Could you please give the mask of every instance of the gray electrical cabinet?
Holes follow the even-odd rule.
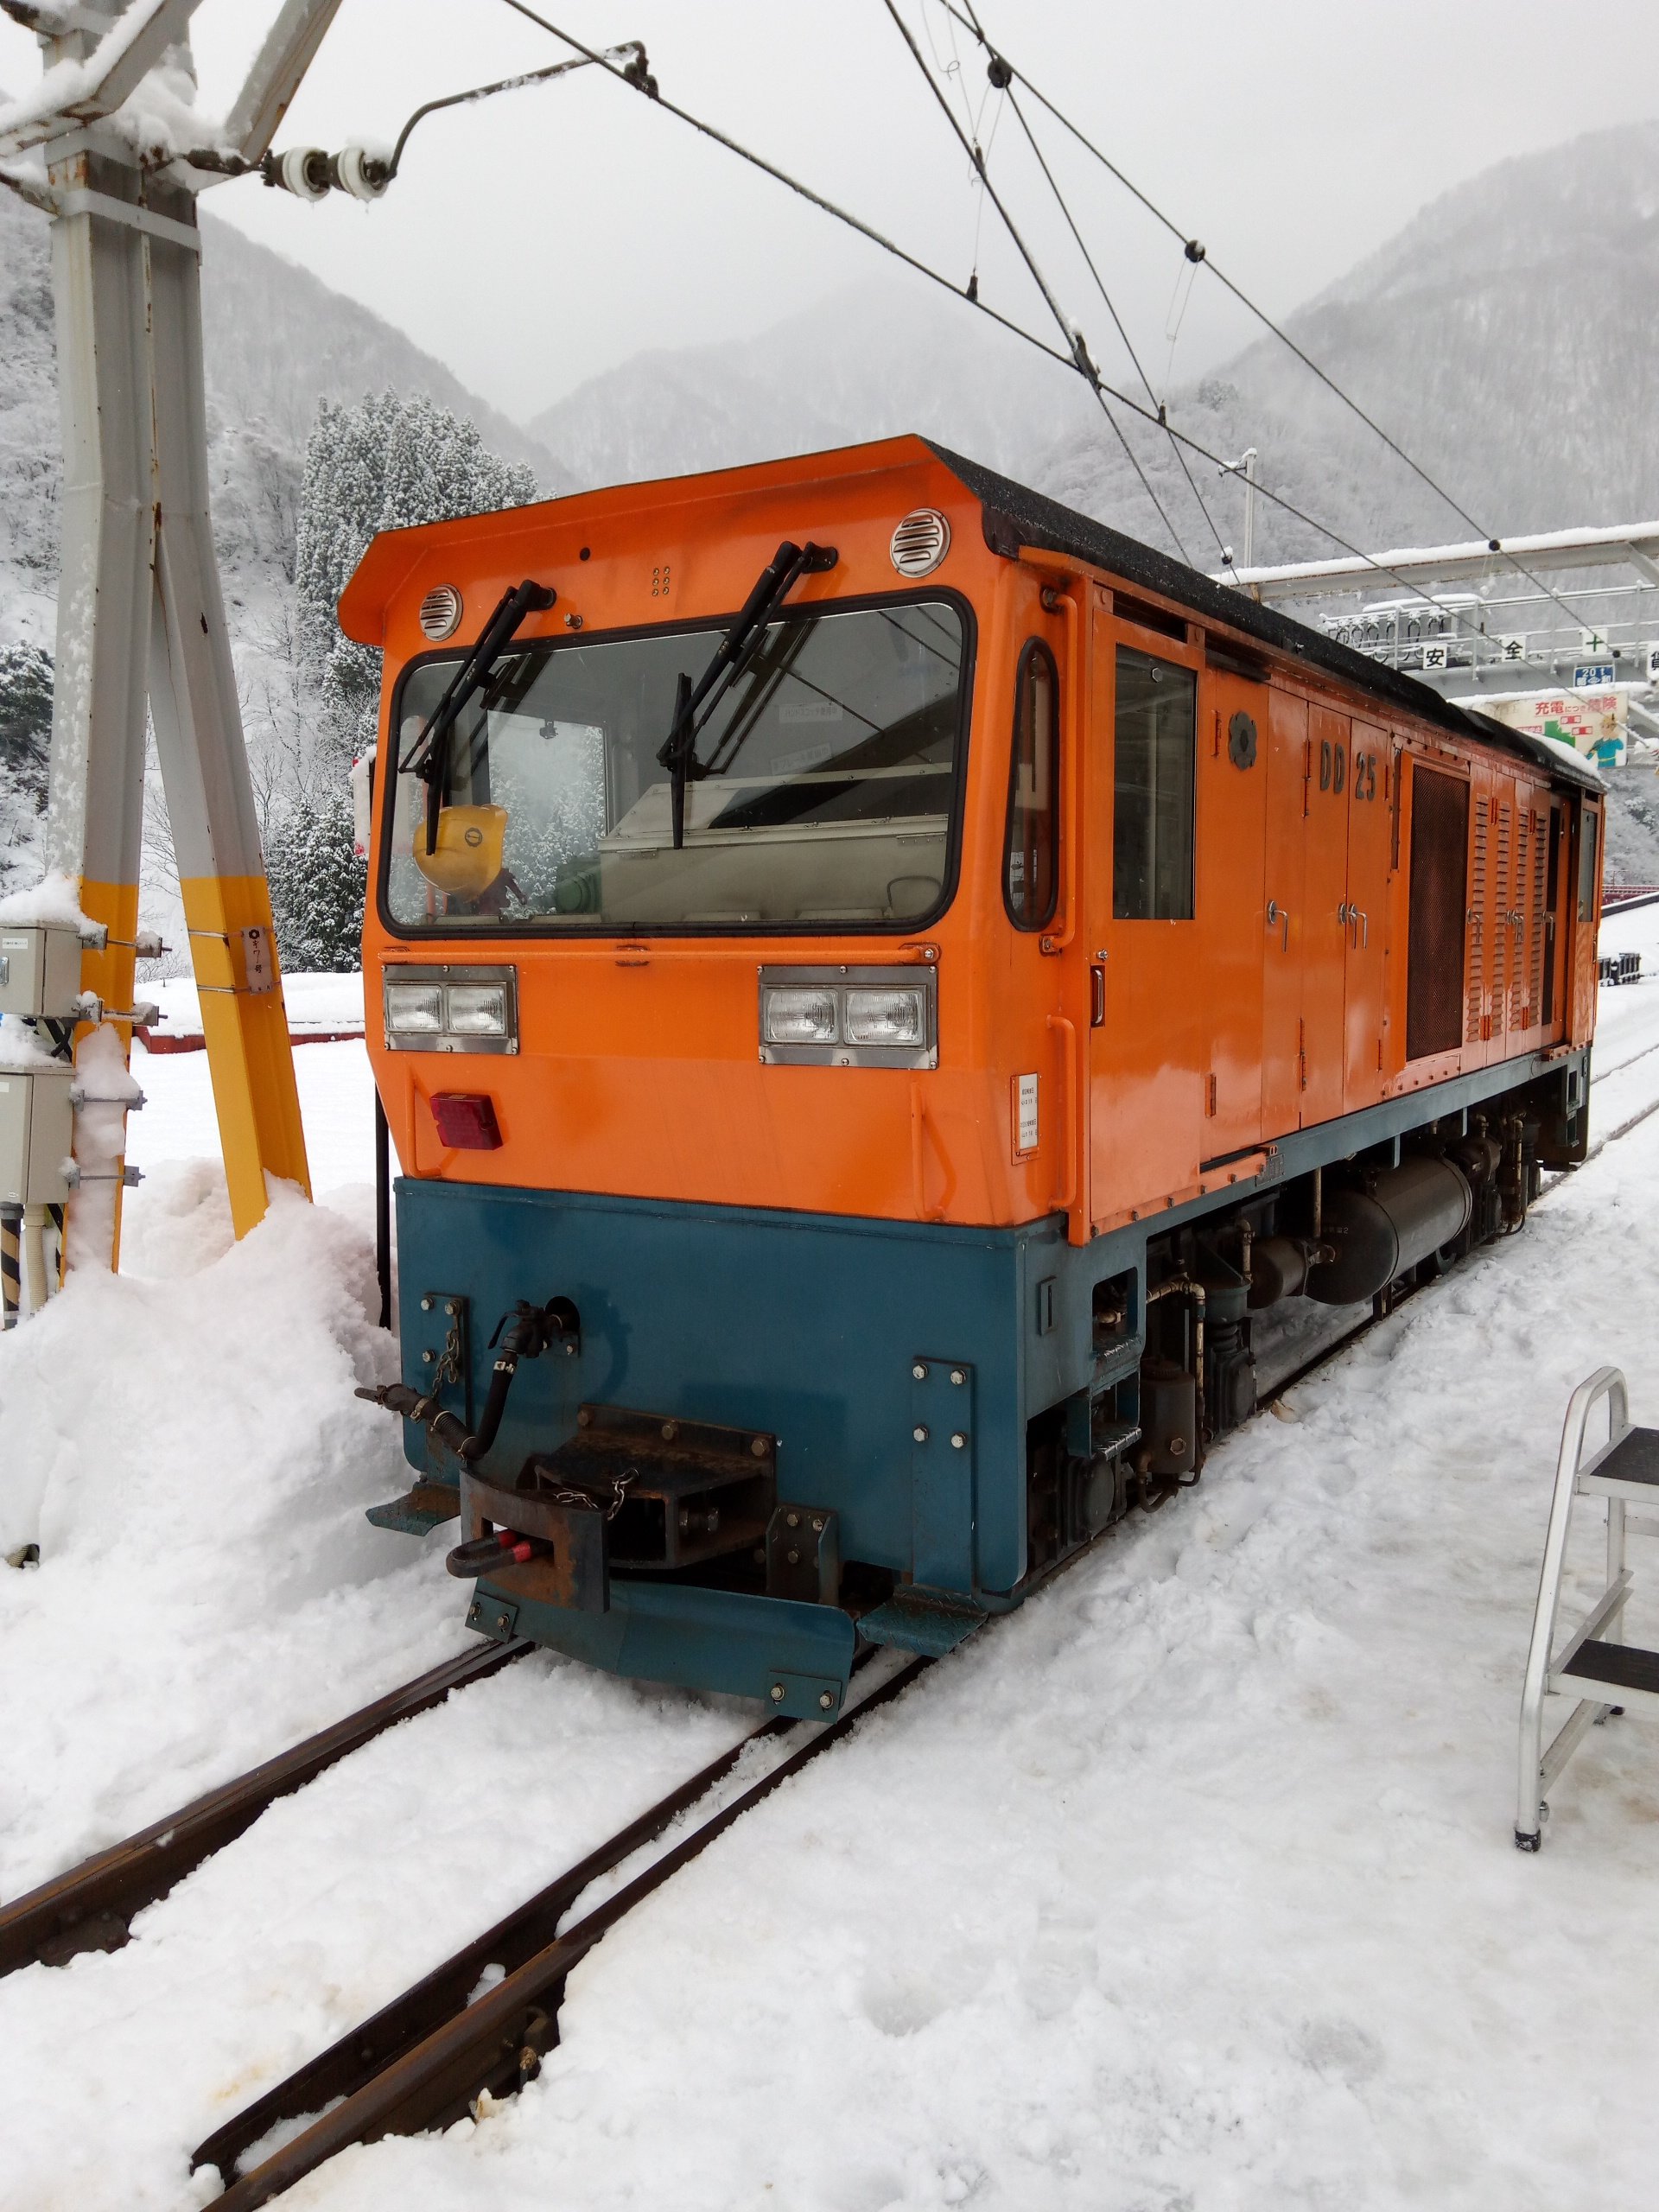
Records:
[[[61,924],[0,925],[0,1014],[37,1019],[73,1019],[80,988],[82,943],[76,929]]]
[[[70,1092],[74,1071],[67,1063],[61,1070],[43,1066],[20,1069],[0,1066],[0,1205],[21,1206],[62,1204],[69,1196],[70,1184],[64,1169],[73,1147],[73,1110]]]

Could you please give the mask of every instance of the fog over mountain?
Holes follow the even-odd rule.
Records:
[[[1288,333],[1484,524],[1500,535],[1659,512],[1659,123],[1625,126],[1503,162],[1432,204],[1390,244],[1288,318]],[[1135,535],[1168,543],[1121,446],[1077,379],[919,279],[887,272],[748,343],[643,354],[549,409],[530,426],[584,484],[709,467],[915,428],[1014,473]],[[1226,460],[1255,444],[1262,480],[1364,547],[1465,538],[1470,528],[1267,334],[1231,362],[1167,396],[1172,422]],[[1215,566],[1217,548],[1164,435],[1123,413],[1124,430],[1195,562]],[[1260,502],[1256,557],[1309,558],[1331,550],[1328,540]],[[1195,458],[1192,471],[1227,539],[1242,536],[1241,493]],[[1106,376],[1134,390],[1133,370],[1087,312],[1083,317]]]
[[[204,221],[204,289],[214,515],[252,745],[258,750],[262,655],[292,620],[295,523],[303,446],[320,398],[419,391],[473,421],[503,457],[529,461],[547,492],[748,461],[912,429],[933,435],[1152,543],[1168,543],[1144,490],[1080,379],[943,291],[876,260],[868,279],[749,341],[643,353],[518,427],[495,412],[390,324],[209,215]],[[1287,319],[1289,333],[1488,528],[1499,534],[1659,514],[1659,122],[1592,133],[1566,147],[1510,159],[1435,201],[1380,250]],[[1266,334],[1226,365],[1170,392],[1170,420],[1225,458],[1256,446],[1262,480],[1363,547],[1440,541],[1471,533],[1278,342]],[[59,438],[46,219],[0,193],[0,639],[53,644]],[[1217,544],[1161,433],[1123,416],[1123,429],[1196,563],[1217,566]],[[1331,550],[1329,540],[1260,504],[1256,558],[1307,558]],[[1242,551],[1241,491],[1198,459],[1191,464],[1222,536]],[[1105,374],[1128,385],[1134,373],[1104,341],[1100,315],[1084,318]],[[1641,830],[1647,873],[1659,880],[1659,830]]]

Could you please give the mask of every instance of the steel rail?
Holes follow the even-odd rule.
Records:
[[[271,1803],[298,1789],[393,1726],[441,1702],[450,1692],[492,1675],[535,1648],[526,1638],[467,1650],[63,1873],[0,1909],[0,1976],[33,1962],[57,1966],[83,1950],[115,1950],[127,1942],[131,1918],[209,1857],[244,1833]]]
[[[876,1707],[896,1696],[934,1662],[918,1657],[797,1750],[562,1936],[556,1923],[588,1887],[653,1840],[734,1769],[751,1745],[801,1724],[777,1719],[766,1724],[384,2007],[209,2135],[192,2153],[192,2171],[211,2167],[232,2178],[213,2204],[217,2212],[255,2212],[346,2147],[448,2125],[476,2111],[480,2097],[509,2095],[538,2074],[546,2052],[556,2045],[567,1976],[612,1928],[752,1808]],[[1277,1382],[1258,1414],[1311,1375],[1335,1361],[1431,1285],[1417,1285],[1323,1348]],[[235,2171],[240,2156],[276,2126],[314,2113],[320,2117],[244,2175]],[[1045,1584],[1093,1552],[1097,1536],[1042,1576]],[[474,1999],[486,1967],[505,1967],[500,1981]],[[1658,1099],[1602,1142],[1613,1142],[1659,1107]]]
[[[192,2154],[192,2171],[212,2165],[223,2176],[232,2175],[244,2152],[280,2123],[311,2114],[358,2091],[466,2006],[487,1968],[513,1972],[556,1939],[559,1920],[588,1887],[650,1842],[732,1770],[753,1745],[798,1726],[793,1720],[776,1717],[753,1732],[475,1939],[238,2113],[202,2141]]]
[[[218,2212],[253,2212],[348,2146],[448,2125],[475,2110],[480,2097],[510,2094],[538,2074],[543,2055],[557,2042],[557,2018],[567,1978],[607,1933],[763,1799],[844,1736],[869,1713],[899,1695],[935,1662],[918,1656],[856,1705],[839,1715],[562,1935],[546,1942],[472,2002],[479,1956],[498,1931],[468,1946],[358,2032],[383,2033],[394,2055],[377,2065],[371,2051],[360,2085],[210,2202]],[[635,1830],[658,1834],[707,1782],[730,1770],[747,1745],[743,1744],[521,1909],[520,1936],[538,1928],[580,1894],[594,1863],[619,1864]],[[292,2113],[290,2087],[321,2077],[331,2064],[349,2079],[349,2036],[202,2144],[193,2164],[207,2165],[214,2145],[226,2145],[258,2112],[282,2105]],[[438,2021],[410,2044],[401,2037],[428,2014]]]

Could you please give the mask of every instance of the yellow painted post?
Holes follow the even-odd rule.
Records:
[[[263,876],[183,878],[181,886],[191,944],[235,1233],[240,1237],[266,1211],[266,1173],[289,1179],[309,1195],[308,1163],[266,879]]]

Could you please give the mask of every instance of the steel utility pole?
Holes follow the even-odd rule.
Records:
[[[1253,566],[1255,497],[1255,467],[1258,457],[1257,449],[1253,447],[1247,449],[1236,462],[1221,467],[1217,473],[1221,476],[1236,475],[1242,478],[1245,489],[1243,562],[1229,570],[1230,580],[1237,581],[1237,565],[1248,569]]]
[[[81,908],[107,939],[83,955],[81,985],[110,1008],[133,1007],[147,710],[155,731],[202,1016],[234,1224],[238,1236],[264,1217],[268,1173],[309,1188],[306,1157],[270,906],[210,522],[196,196],[216,175],[141,145],[111,117],[160,61],[189,68],[188,24],[198,0],[0,1],[10,15],[40,35],[48,78],[40,93],[0,115],[0,179],[50,214],[64,458],[56,668],[46,838],[48,868],[77,881]],[[261,158],[335,13],[340,0],[284,0],[223,131],[224,174]],[[76,1238],[80,1258],[114,1257],[119,1210],[111,1205],[97,1252]],[[131,1025],[114,1023],[125,1053]],[[78,1058],[92,1031],[77,1031]]]

